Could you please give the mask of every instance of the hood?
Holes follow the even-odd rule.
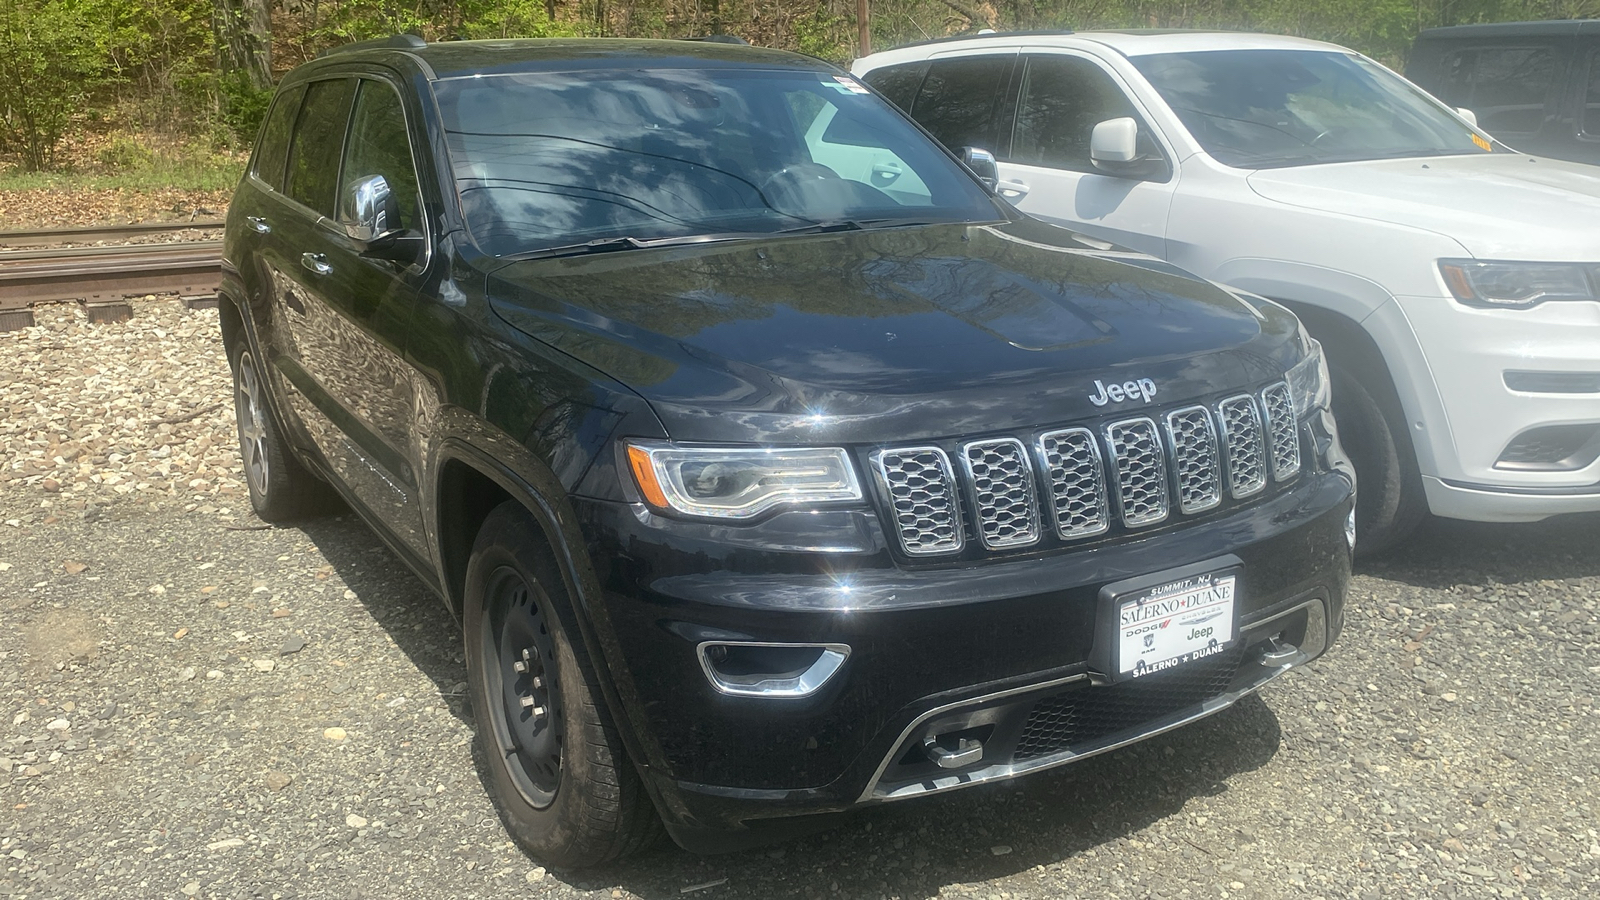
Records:
[[[1600,218],[1600,168],[1512,153],[1488,153],[1477,155],[1360,162],[1261,170],[1247,177],[1256,194],[1280,203],[1427,230],[1453,239],[1476,258],[1584,261],[1600,259],[1600,235],[1592,224]]]
[[[661,248],[511,263],[493,271],[487,282],[492,306],[508,323],[624,383],[649,401],[673,439],[716,441],[882,441],[962,435],[1166,408],[1185,399],[1272,378],[1292,364],[1294,317],[1273,305],[1260,309],[1213,285],[1138,253],[1096,251],[1077,243],[1069,231],[1029,220],[994,226],[935,225]],[[1096,385],[1142,380],[1156,385],[1154,404],[1135,399],[1097,408],[1088,397],[1102,395]]]

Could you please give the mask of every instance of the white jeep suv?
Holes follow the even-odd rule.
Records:
[[[1358,529],[1366,551],[1382,549],[1405,535],[1424,513],[1483,521],[1532,521],[1560,513],[1600,510],[1600,168],[1518,154],[1390,70],[1346,48],[1302,39],[1247,34],[1096,32],[986,35],[934,41],[864,57],[853,70],[952,149],[989,149],[997,159],[998,191],[1024,211],[1104,240],[1152,254],[1202,276],[1277,300],[1293,309],[1329,351],[1337,419],[1360,478]]]

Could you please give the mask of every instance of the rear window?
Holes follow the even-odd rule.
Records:
[[[304,91],[304,85],[297,85],[279,92],[263,125],[252,170],[259,179],[275,190],[282,190],[285,165],[287,158],[291,131]]]
[[[927,61],[903,65],[883,67],[872,71],[863,76],[862,80],[878,91],[903,111],[911,112],[915,98],[929,67]]]
[[[955,152],[967,146],[994,149],[997,132],[996,118],[1003,94],[1008,86],[1015,55],[1000,56],[964,57],[937,61],[931,65],[918,93],[913,107],[917,120],[944,145]]]

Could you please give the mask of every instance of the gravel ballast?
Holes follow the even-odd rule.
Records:
[[[440,604],[351,513],[270,529],[251,514],[239,470],[217,314],[151,298],[125,324],[89,325],[73,305],[41,308],[38,325],[0,338],[0,897],[521,897],[1270,898],[1587,898],[1600,895],[1600,635],[1600,517],[1573,517],[1520,527],[1431,522],[1409,547],[1357,568],[1344,636],[1328,656],[1215,717],[1111,754],[1013,782],[862,811],[837,829],[802,840],[727,856],[695,857],[667,844],[616,866],[581,872],[547,870],[511,845],[488,800],[475,763],[458,627]]]

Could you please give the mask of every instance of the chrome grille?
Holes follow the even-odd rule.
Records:
[[[1223,439],[1226,449],[1225,457],[1230,494],[1237,500],[1259,493],[1266,484],[1266,462],[1260,414],[1253,398],[1247,394],[1224,399],[1218,406]]]
[[[972,486],[974,506],[973,512],[980,539],[986,548],[997,549],[1029,545],[1037,541],[1040,534],[1033,475],[1027,451],[1019,440],[1007,438],[969,443],[963,447],[963,461]]]
[[[1122,526],[1133,530],[1168,522],[1174,511],[1191,516],[1220,506],[1225,492],[1237,501],[1261,494],[1270,479],[1284,483],[1301,472],[1302,459],[1292,401],[1287,385],[1280,382],[1255,393],[1225,398],[1212,407],[1197,405],[1114,422],[1098,432],[1080,426],[1039,433],[1032,445],[1009,435],[968,442],[949,452],[931,444],[888,449],[873,454],[871,462],[888,503],[892,529],[903,552],[913,556],[953,555],[964,550],[969,540],[990,551],[1034,546],[1052,526],[1058,539],[1070,542],[1110,532],[1114,513]]]
[[[1109,529],[1109,520],[1101,454],[1098,442],[1092,432],[1083,428],[1071,428],[1040,435],[1039,446],[1050,481],[1050,498],[1057,534],[1063,539],[1069,540],[1101,534]]]
[[[1106,427],[1110,467],[1114,479],[1124,524],[1129,527],[1143,527],[1165,521],[1170,512],[1165,458],[1155,423],[1147,417],[1116,422]]]
[[[905,552],[912,555],[925,555],[957,552],[963,547],[963,538],[950,463],[944,452],[936,447],[909,447],[883,451],[875,456],[876,467],[891,504],[897,534]]]
[[[1270,432],[1274,480],[1281,482],[1293,477],[1299,472],[1301,466],[1300,449],[1295,412],[1288,386],[1282,382],[1268,386],[1262,392],[1262,399]]]
[[[1169,412],[1164,419],[1176,482],[1179,507],[1183,513],[1190,514],[1204,511],[1219,505],[1222,499],[1220,471],[1216,432],[1210,414],[1204,406],[1196,406]]]

